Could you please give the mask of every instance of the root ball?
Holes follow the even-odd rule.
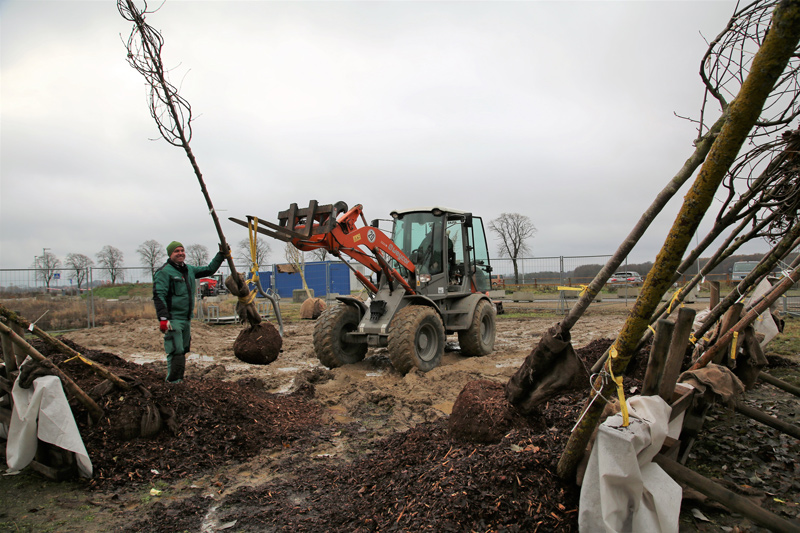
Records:
[[[262,365],[269,364],[277,359],[282,346],[282,338],[274,325],[268,322],[262,322],[262,323],[249,327],[244,328],[239,334],[234,344],[234,355],[240,360],[249,364]]]
[[[505,397],[503,384],[487,380],[476,380],[466,384],[455,401],[448,423],[449,430],[451,437],[463,441],[482,443],[498,443],[513,428],[525,425],[524,419],[509,403]]]

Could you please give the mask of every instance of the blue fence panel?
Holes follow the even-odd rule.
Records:
[[[351,289],[350,281],[351,279],[351,275],[350,268],[344,263],[339,262],[337,263],[329,263],[330,279],[329,292],[344,295],[350,295]]]
[[[348,266],[339,262],[314,262],[305,264],[305,275],[307,284],[317,297],[323,297],[330,293],[350,295],[350,272]],[[277,272],[273,280],[273,272],[258,272],[264,290],[271,288],[276,291],[281,298],[292,298],[294,290],[303,289],[302,279],[299,273],[291,273]]]

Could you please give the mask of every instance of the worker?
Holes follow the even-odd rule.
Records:
[[[220,244],[220,250],[209,264],[203,267],[185,264],[186,253],[182,243],[173,240],[166,248],[169,260],[154,273],[153,299],[159,322],[159,329],[164,335],[164,345],[167,361],[167,382],[176,383],[183,381],[185,368],[185,357],[190,348],[191,338],[191,321],[193,313],[195,290],[195,279],[213,275],[219,268],[224,260],[230,253],[230,249],[223,253],[223,248]]]

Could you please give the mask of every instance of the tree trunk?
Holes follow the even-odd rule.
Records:
[[[615,343],[618,357],[610,358],[604,366],[606,373],[610,370],[617,376],[624,371],[662,296],[672,283],[673,276],[699,224],[712,202],[716,191],[734,161],[750,130],[760,115],[763,105],[793,54],[800,39],[800,4],[784,1],[775,9],[771,27],[753,61],[751,71],[736,98],[729,107],[729,115],[698,176],[685,198],[681,209],[629,315]],[[570,438],[558,465],[558,474],[564,478],[572,478],[605,406],[604,397],[610,397],[617,385],[611,380],[605,380],[602,375],[595,381],[595,390],[601,391],[587,409],[580,423]]]

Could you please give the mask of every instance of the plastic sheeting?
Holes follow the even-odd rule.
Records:
[[[657,465],[651,462],[661,449],[667,436],[678,438],[682,425],[683,413],[670,423],[671,407],[659,396],[635,396],[627,401],[630,417],[629,427],[622,427],[622,415],[614,415],[600,425],[583,480],[579,508],[579,529],[584,532],[619,532],[678,533],[682,488]]]
[[[759,343],[762,349],[773,339],[779,334],[779,329],[771,313],[775,308],[774,303],[771,309],[762,313],[753,325],[756,333],[763,335],[763,339]],[[746,304],[746,308],[750,308],[770,291],[774,285],[767,279],[763,279],[756,287]]]
[[[12,391],[14,406],[9,427],[6,454],[10,474],[23,469],[33,460],[38,446],[37,439],[75,453],[78,470],[82,477],[92,477],[92,466],[58,376],[44,376],[35,379],[31,388],[27,389],[20,387],[17,380],[14,385]]]

